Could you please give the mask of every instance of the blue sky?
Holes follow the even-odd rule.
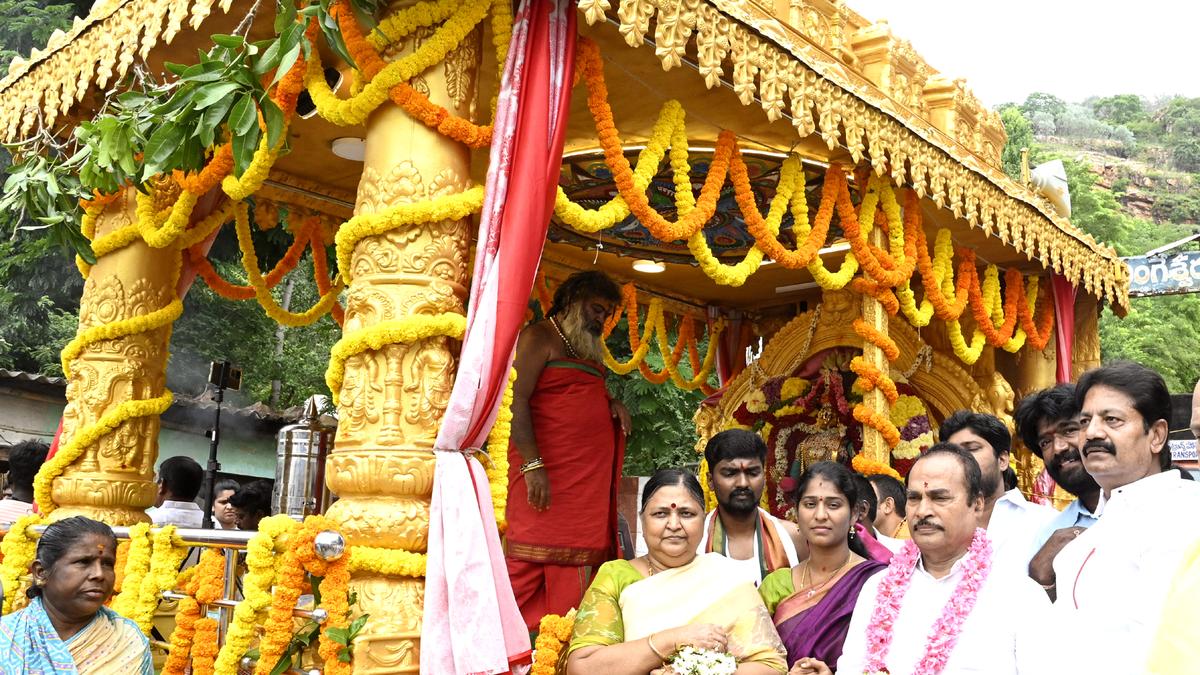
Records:
[[[870,20],[886,19],[896,35],[910,40],[933,68],[956,77],[964,77],[983,102],[990,106],[1010,101],[1021,102],[1032,91],[1047,91],[1076,103],[1091,95],[1134,93],[1152,99],[1165,95],[1200,96],[1195,32],[1200,18],[1200,5],[1181,0],[1140,0],[1120,3],[1109,0],[1005,0],[1001,2],[972,0],[847,0],[848,6]]]

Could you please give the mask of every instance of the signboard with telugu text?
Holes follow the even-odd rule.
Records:
[[[1171,453],[1172,461],[1176,462],[1187,461],[1197,461],[1200,457],[1197,450],[1197,441],[1193,439],[1189,440],[1169,440],[1169,448]]]
[[[1130,269],[1130,295],[1136,297],[1200,292],[1200,251],[1186,251],[1171,255],[1139,256],[1124,258]]]

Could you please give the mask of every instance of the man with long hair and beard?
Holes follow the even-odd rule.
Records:
[[[1015,414],[1018,434],[1028,449],[1044,462],[1048,473],[1058,486],[1077,497],[1043,531],[1035,545],[1036,553],[1028,566],[1030,576],[1045,588],[1052,601],[1057,590],[1053,566],[1054,559],[1066,544],[1097,522],[1097,509],[1101,489],[1084,466],[1081,451],[1084,439],[1079,420],[1079,409],[1075,401],[1075,386],[1066,382],[1034,393],[1021,400]]]
[[[629,412],[607,392],[602,354],[603,325],[620,301],[620,288],[602,272],[594,271],[573,274],[560,285],[545,319],[524,328],[517,342],[515,361],[517,377],[513,392],[506,544],[507,567],[518,605],[530,630],[536,630],[542,615],[563,614],[577,606],[589,584],[593,568],[616,557],[617,528],[616,489],[623,461],[624,439],[631,426]]]

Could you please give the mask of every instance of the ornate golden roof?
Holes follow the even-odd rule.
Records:
[[[908,42],[895,36],[885,22],[870,23],[839,0],[579,0],[579,8],[588,23],[610,22],[632,48],[652,48],[666,71],[689,64],[711,89],[726,81],[745,106],[759,105],[769,120],[789,119],[801,138],[817,134],[831,149],[844,148],[855,161],[865,160],[899,184],[909,186],[985,234],[995,236],[1030,259],[1061,274],[1094,295],[1105,297],[1121,311],[1128,307],[1128,269],[1111,247],[1101,245],[1057,214],[1045,199],[1007,177],[999,167],[1005,136],[999,116],[982,105],[961,79],[950,79],[929,66]],[[123,77],[139,55],[146,57],[159,43],[170,43],[186,24],[196,29],[217,9],[227,13],[234,0],[102,0],[67,33],[56,32],[46,47],[12,63],[8,75],[0,84],[0,138],[14,141],[39,128],[50,128],[94,87],[102,88]]]

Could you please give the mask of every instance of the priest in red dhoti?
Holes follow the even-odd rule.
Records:
[[[507,515],[506,557],[511,583],[522,614],[531,632],[545,614],[563,614],[579,604],[595,567],[617,556],[616,488],[623,460],[624,438],[630,428],[630,414],[620,402],[610,396],[605,384],[601,337],[605,321],[615,310],[620,299],[620,288],[602,272],[580,272],[566,279],[556,292],[546,319],[526,326],[518,339],[515,361],[517,376],[514,388]]]

